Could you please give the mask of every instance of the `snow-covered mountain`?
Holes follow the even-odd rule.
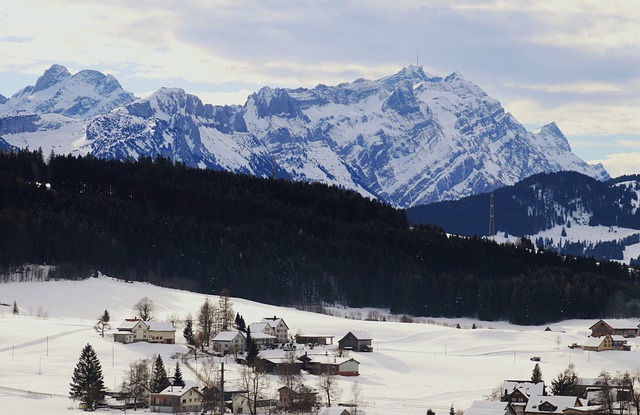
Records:
[[[53,113],[60,114],[74,118],[86,118],[106,113],[116,107],[130,103],[136,99],[132,93],[125,91],[114,77],[92,70],[83,70],[71,76],[66,67],[59,65],[52,65],[37,81],[34,86],[28,86],[18,92],[8,99],[0,96],[0,113],[34,113],[38,114]]]
[[[87,79],[102,80],[101,85],[116,85],[115,79],[92,71],[82,71],[72,77],[64,67],[54,65],[38,81],[35,87],[28,87],[11,97],[0,109],[10,115],[0,120],[0,135],[10,144],[20,147],[51,149],[58,153],[91,153],[99,157],[118,158],[162,155],[197,167],[222,169],[265,177],[274,176],[322,182],[349,188],[400,207],[458,198],[513,184],[532,174],[568,170],[577,171],[601,180],[610,177],[602,167],[589,165],[572,153],[567,140],[554,123],[550,124],[533,133],[528,131],[494,99],[456,72],[444,78],[428,75],[421,67],[410,66],[393,75],[376,80],[361,79],[335,86],[319,85],[312,89],[263,88],[249,96],[244,106],[212,106],[178,88],[162,88],[148,97],[135,101],[120,89],[94,86]],[[21,110],[35,114],[35,118],[23,125]],[[51,112],[64,115],[66,119],[46,117]],[[101,98],[88,99],[87,88]]]
[[[622,177],[603,182],[575,172],[558,172],[534,175],[514,185],[494,190],[494,206],[495,240],[503,242],[512,241],[517,237],[527,237],[537,246],[567,254],[593,256],[599,259],[613,259],[628,263],[640,263],[640,175]],[[443,228],[446,232],[468,236],[487,236],[489,228],[490,193],[469,196],[456,201],[448,201],[409,208],[406,213],[413,224],[434,224]]]

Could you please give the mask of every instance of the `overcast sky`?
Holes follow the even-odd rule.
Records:
[[[53,63],[63,64],[73,73],[86,68],[113,74],[125,89],[143,97],[163,86],[182,88],[211,104],[243,104],[248,94],[266,85],[274,87],[312,87],[320,83],[332,85],[361,78],[375,79],[394,73],[417,60],[432,75],[445,75],[457,70],[496,99],[531,131],[554,120],[566,135],[575,153],[589,162],[601,161],[612,176],[640,172],[640,22],[640,0],[435,0],[289,0],[200,0],[0,0],[0,93],[6,97],[31,84]]]

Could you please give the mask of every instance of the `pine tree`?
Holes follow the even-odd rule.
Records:
[[[14,299],[13,305],[13,309],[12,311],[14,315],[18,315],[19,314],[19,310],[16,302]]]
[[[173,386],[185,386],[185,383],[182,377],[182,375],[178,361],[176,361],[176,365],[174,375]]]
[[[247,343],[247,355],[246,359],[249,366],[253,367],[257,362],[259,352],[256,344],[251,335],[251,331],[248,327],[246,339]]]
[[[73,400],[78,399],[88,410],[95,410],[98,402],[104,398],[105,394],[104,382],[100,363],[92,346],[88,343],[82,350],[79,361],[74,370],[72,377],[70,396]]]
[[[162,358],[158,354],[153,364],[150,387],[151,391],[155,393],[158,393],[165,389],[169,384],[169,383],[165,367]]]
[[[184,330],[183,331],[183,335],[185,339],[189,345],[194,345],[195,343],[195,336],[193,332],[193,324],[191,319],[187,319]]]
[[[541,382],[542,380],[542,373],[538,363],[536,363],[532,372],[531,381],[535,383]]]
[[[110,316],[108,310],[105,310],[103,316],[102,314],[101,321],[103,321],[105,323],[109,323],[110,321]]]

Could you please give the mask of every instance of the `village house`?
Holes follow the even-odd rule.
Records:
[[[590,351],[594,351],[598,352],[608,350],[614,350],[614,345],[612,336],[608,334],[603,335],[598,337],[592,337],[588,338],[584,345],[582,346],[583,350]]]
[[[372,343],[372,339],[370,335],[366,332],[362,331],[349,331],[343,338],[338,341],[339,349],[344,350],[351,350],[361,352],[369,352],[373,351]]]
[[[273,347],[277,342],[277,338],[273,335],[260,331],[254,331],[251,328],[251,337],[259,349],[268,349]],[[263,324],[266,325],[266,323],[255,323],[257,328]]]
[[[117,331],[114,335],[114,341],[127,344],[142,341],[152,343],[175,344],[175,334],[176,330],[170,322],[145,321],[138,319],[126,319],[118,326]]]
[[[520,380],[505,380],[503,383],[503,388],[505,400],[510,403],[517,415],[524,415],[525,408],[531,396],[540,396],[545,395],[545,385],[543,381],[539,382],[535,382]]]
[[[300,385],[295,390],[285,386],[278,389],[279,397],[278,404],[278,408],[293,411],[309,411],[317,405],[317,400],[318,393],[316,389],[304,385]]]
[[[195,382],[191,381],[185,381],[185,386],[170,386],[158,393],[150,393],[150,402],[151,412],[172,413],[200,413],[202,406],[203,395],[199,390]]]
[[[295,337],[295,341],[297,344],[314,345],[312,346],[325,345],[333,345],[333,340],[335,336],[329,335],[317,335],[311,334],[307,335],[301,334],[297,334]]]
[[[284,343],[289,342],[289,328],[282,318],[278,318],[275,316],[273,317],[268,317],[262,319],[261,323],[266,323],[270,327],[269,331],[263,331],[264,333],[272,335],[276,337],[278,343]]]
[[[621,336],[627,338],[632,338],[637,336],[639,331],[639,327],[638,326],[631,328],[615,328],[610,325],[601,319],[589,328],[591,331],[591,337],[601,337],[606,335],[615,336]]]
[[[291,359],[285,357],[277,358],[267,357],[262,357],[261,361],[263,368],[266,373],[276,375],[280,375],[290,373],[299,373],[303,366],[302,362],[298,360],[293,361],[292,363]]]
[[[314,375],[318,375],[325,373],[342,376],[359,376],[359,362],[352,358],[339,358],[325,354],[317,355],[310,355],[306,353],[298,358],[302,363],[302,369]]]
[[[252,414],[251,407],[253,408],[254,400],[249,398],[246,393],[233,394],[232,401],[233,414]],[[255,401],[256,411],[258,414],[271,413],[271,410],[276,408],[278,401],[274,399],[271,399],[265,396],[261,396]]]
[[[245,350],[246,346],[246,339],[245,335],[241,332],[236,330],[230,331],[221,331],[212,339],[211,343],[214,350],[220,353],[226,354],[231,353],[236,353]]]
[[[579,408],[587,405],[586,400],[573,396],[557,396],[548,395],[544,396],[531,396],[524,410],[524,415],[556,414],[561,414],[566,408]]]

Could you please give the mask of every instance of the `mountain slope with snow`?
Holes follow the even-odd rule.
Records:
[[[162,155],[197,167],[220,169],[266,177],[289,177],[295,180],[316,181],[348,188],[399,207],[406,207],[438,201],[455,199],[512,184],[536,173],[572,170],[602,180],[610,177],[602,167],[589,165],[573,154],[566,139],[555,124],[550,124],[533,133],[529,132],[494,99],[456,72],[444,78],[428,75],[421,67],[409,66],[393,75],[376,80],[361,79],[335,86],[319,85],[311,89],[263,88],[249,96],[244,106],[212,106],[178,88],[162,88],[148,97],[132,102],[132,96],[104,87],[91,90],[105,99],[97,104],[83,92],[81,80],[99,78],[112,87],[116,79],[87,70],[72,76],[62,67],[54,65],[34,85],[15,94],[0,110],[35,113],[39,118],[51,111],[77,119],[66,123],[75,132],[63,131],[66,142],[55,149],[45,142],[61,142],[62,130],[41,121],[23,129],[16,127],[1,135],[7,142],[21,148],[44,143],[43,149],[117,159]],[[11,117],[3,117],[0,126],[9,123]]]
[[[640,214],[638,210],[640,195],[640,176],[625,176],[605,182],[574,172],[558,172],[558,173],[534,175],[514,185],[494,190],[494,218],[497,242],[510,240],[509,236],[530,238],[537,246],[567,254],[593,256],[599,259],[613,259],[628,263],[640,260]],[[410,221],[416,224],[435,224],[450,233],[469,236],[488,236],[489,227],[490,193],[485,193],[457,200],[412,207],[406,211]]]

